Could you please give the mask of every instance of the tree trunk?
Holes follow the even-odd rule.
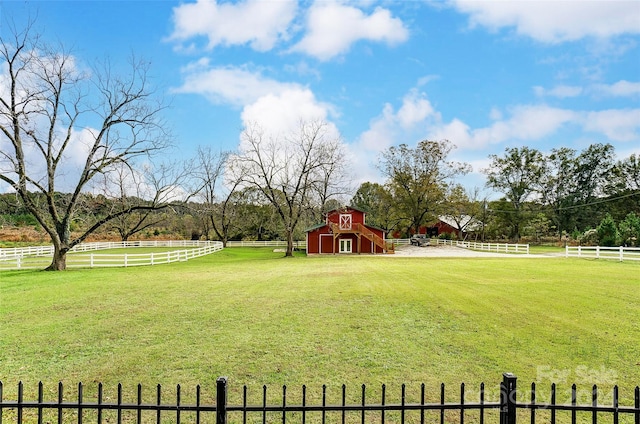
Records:
[[[48,271],[59,271],[66,270],[66,254],[68,251],[68,249],[63,249],[56,246],[54,252],[52,262],[45,270]]]
[[[287,230],[287,246],[286,250],[285,257],[292,257],[293,255],[293,231],[291,230]]]

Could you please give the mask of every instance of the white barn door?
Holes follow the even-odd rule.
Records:
[[[340,231],[341,230],[351,230],[352,226],[352,215],[350,214],[341,214],[339,218],[340,219],[339,224]]]

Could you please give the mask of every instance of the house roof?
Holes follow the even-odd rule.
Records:
[[[307,232],[309,232],[323,227],[327,225],[324,223],[320,223],[305,229],[304,231]]]
[[[359,212],[365,213],[365,214],[369,212],[355,206],[350,205],[346,205],[338,208],[335,208],[327,212],[327,214],[330,213],[334,212],[339,211],[342,209],[352,209]]]
[[[462,215],[460,222],[460,226],[464,229],[461,231],[473,231],[478,229],[481,225],[480,221],[472,217],[467,215]],[[439,220],[447,224],[456,229],[461,230],[458,226],[458,223],[449,216],[443,216],[438,217]]]
[[[338,208],[333,209],[329,211],[326,213],[327,215],[334,212],[338,212],[343,209],[350,209],[355,211],[360,212],[366,215],[367,213],[366,211],[357,207],[349,205],[345,205],[345,206]],[[309,232],[323,227],[327,225],[326,223],[321,223],[314,225],[304,230],[305,232]],[[367,224],[365,224],[367,227],[375,229],[382,231],[384,231],[384,230],[378,227]]]

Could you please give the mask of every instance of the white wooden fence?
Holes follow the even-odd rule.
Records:
[[[430,244],[435,246],[439,245],[443,245],[463,248],[467,249],[485,251],[499,253],[507,253],[528,254],[530,253],[529,244],[488,243],[450,240],[435,238],[430,238]],[[395,246],[410,245],[410,239],[388,239],[389,242],[393,242]]]
[[[213,241],[195,241],[183,240],[181,241],[148,241],[83,243],[74,247],[67,257],[67,268],[122,267],[140,266],[161,264],[188,260],[222,250],[223,246],[221,242]],[[44,268],[50,263],[53,253],[53,246],[34,246],[36,247],[13,248],[0,249],[0,270]],[[180,249],[161,252],[135,253],[95,253],[83,254],[82,252],[122,248],[136,248],[139,247],[167,247],[174,248],[185,247],[189,249]]]
[[[602,259],[612,259],[621,261],[628,260],[640,260],[640,248],[624,247],[581,246],[566,246],[565,253],[565,257],[576,257]]]
[[[486,243],[476,242],[460,241],[456,241],[456,246],[473,250],[476,250],[501,253],[529,254],[529,244],[520,244],[498,243]]]
[[[263,241],[251,240],[246,241],[227,241],[227,247],[286,247],[287,243],[286,241],[279,240]],[[306,248],[306,241],[294,241],[294,248]]]

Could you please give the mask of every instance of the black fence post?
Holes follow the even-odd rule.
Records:
[[[216,400],[216,424],[227,424],[227,377],[220,377],[217,379]]]
[[[511,373],[503,373],[503,381],[501,384],[500,407],[500,424],[516,424],[516,398],[517,394],[516,387],[516,383],[517,377]]]

